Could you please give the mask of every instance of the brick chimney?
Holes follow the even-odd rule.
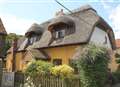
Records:
[[[17,43],[18,39],[14,39],[12,42],[13,51],[16,51],[17,49]]]
[[[12,42],[12,59],[13,57],[12,66],[12,71],[14,72],[16,69],[16,56],[15,58],[17,49],[17,43],[18,39],[14,39]]]
[[[57,17],[65,15],[63,9],[59,10],[61,11],[56,12],[55,17]]]

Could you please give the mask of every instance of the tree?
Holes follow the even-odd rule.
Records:
[[[79,59],[78,57],[78,61],[77,64],[79,72],[81,84],[81,87],[103,87],[105,84],[106,79],[107,81],[108,73],[108,69],[109,55],[107,49],[106,49],[102,47],[98,47],[94,45],[89,45],[83,49],[83,53]]]
[[[18,35],[14,33],[9,33],[6,37],[6,42],[3,52],[4,50],[5,55],[8,50],[12,45],[12,41],[16,39],[19,39],[24,36],[20,35]]]

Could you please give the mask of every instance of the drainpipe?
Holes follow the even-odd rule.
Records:
[[[16,71],[16,57],[17,45],[17,39],[14,39],[12,43],[12,48],[13,46],[12,53],[12,59],[13,57],[12,66],[12,70],[13,72]]]

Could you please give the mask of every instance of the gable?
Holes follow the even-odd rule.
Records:
[[[28,50],[25,54],[23,61],[24,63],[32,61],[34,59],[32,55]]]
[[[112,48],[109,37],[107,33],[107,32],[104,31],[98,27],[95,27],[95,28],[90,39],[90,42],[88,43],[93,43],[97,45],[104,46],[104,47],[112,49]]]

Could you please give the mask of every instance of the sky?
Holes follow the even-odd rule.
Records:
[[[39,24],[48,20],[49,19],[53,18],[56,12],[60,10],[60,9],[64,9],[64,12],[67,12],[67,10],[65,9],[54,1],[55,0],[0,0],[0,16],[2,20],[7,32],[10,33],[14,33],[24,35],[25,33],[33,23],[37,23]],[[103,17],[112,28],[115,34],[115,38],[120,38],[120,0],[58,0],[58,1],[71,10],[73,10],[87,4],[91,5],[97,12],[101,17]]]

